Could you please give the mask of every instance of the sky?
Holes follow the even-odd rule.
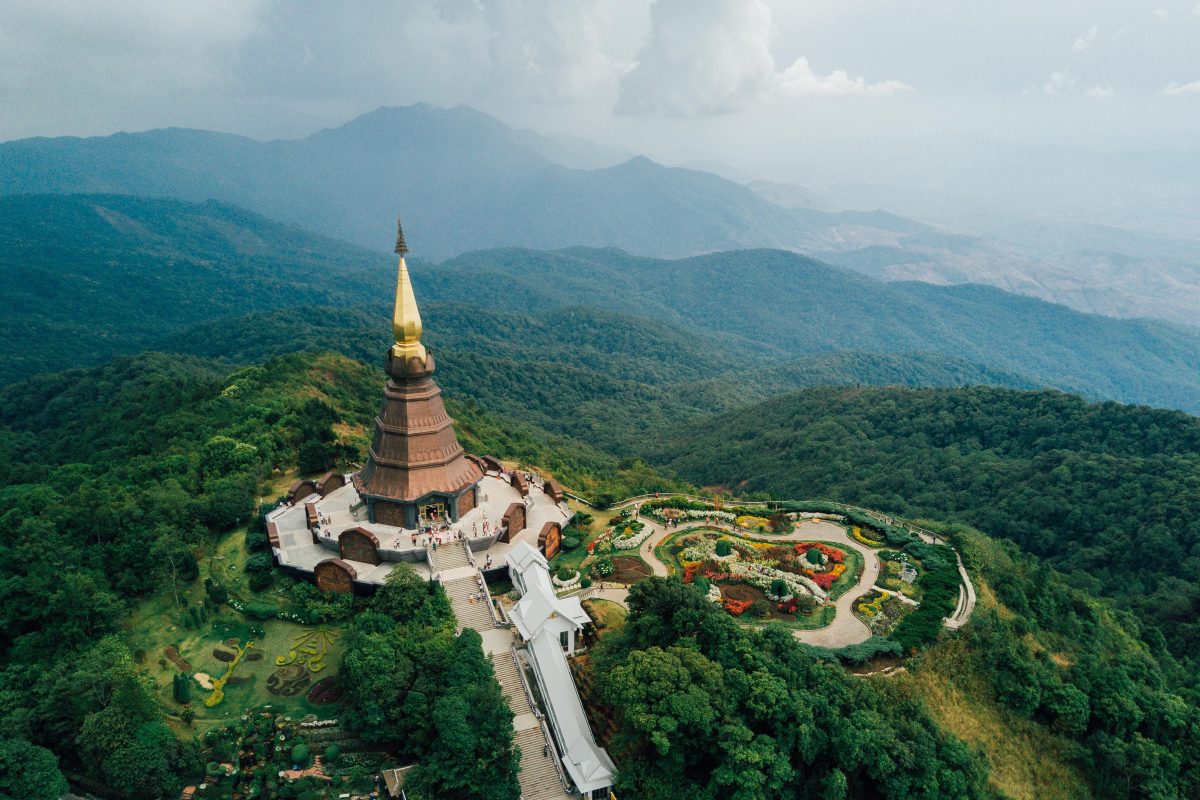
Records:
[[[779,176],[826,184],[886,173],[894,184],[911,172],[933,187],[980,152],[1097,152],[1179,150],[1200,152],[1200,0],[786,0],[422,0],[325,3],[272,0],[89,0],[6,0],[0,6],[0,140],[31,136],[92,135],[170,126],[201,127],[266,139],[300,137],[379,107],[420,102],[473,105],[516,127],[580,136],[671,163],[714,162],[743,177]]]

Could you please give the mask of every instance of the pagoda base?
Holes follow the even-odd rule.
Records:
[[[478,483],[455,495],[434,493],[413,501],[399,501],[389,498],[363,496],[367,509],[367,517],[370,522],[394,526],[411,530],[424,525],[455,522],[475,508],[478,502]]]

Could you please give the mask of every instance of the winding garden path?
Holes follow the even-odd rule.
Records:
[[[812,540],[833,542],[854,550],[864,557],[864,570],[859,582],[834,601],[836,615],[832,624],[820,629],[795,631],[793,635],[805,643],[824,647],[835,648],[863,642],[872,635],[866,625],[853,614],[852,604],[877,581],[880,570],[880,561],[875,551],[856,542],[841,525],[821,520],[803,520],[798,522],[791,533],[753,535],[726,523],[704,523],[705,527],[729,531],[745,538],[771,542]],[[655,549],[670,536],[676,534],[680,529],[669,529],[653,521],[640,516],[640,520],[654,532],[640,545],[639,554],[656,576],[668,576],[672,570],[655,555]]]
[[[724,522],[704,522],[697,520],[689,525],[727,531],[749,539],[772,542],[809,540],[834,542],[858,552],[864,558],[864,570],[858,582],[834,601],[835,620],[825,628],[793,631],[793,635],[799,640],[811,645],[835,648],[861,643],[871,636],[870,630],[853,612],[853,604],[875,586],[882,568],[877,551],[854,540],[843,525],[819,519],[802,519],[788,534],[754,534]],[[651,535],[640,545],[638,552],[655,576],[669,576],[672,569],[657,557],[655,551],[662,542],[684,529],[671,529],[644,517],[638,517],[651,531]],[[958,608],[944,623],[949,629],[957,629],[971,617],[976,601],[976,593],[959,554],[955,550],[961,582]],[[584,591],[585,596],[611,600],[627,606],[628,589],[605,588]],[[932,534],[907,523],[898,522],[927,542],[944,543]],[[611,508],[617,509],[638,505],[652,496],[625,499]]]

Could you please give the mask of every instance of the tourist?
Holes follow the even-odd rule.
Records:
[[[412,546],[415,548],[417,544],[418,533],[415,531],[411,534]]]

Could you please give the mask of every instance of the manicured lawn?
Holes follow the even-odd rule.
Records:
[[[606,631],[614,630],[624,624],[628,612],[624,607],[613,601],[601,599],[592,599],[584,602],[585,608],[601,630]]]
[[[154,682],[159,697],[170,714],[177,715],[183,707],[173,699],[173,677],[182,670],[167,656],[166,650],[172,646],[191,667],[189,674],[204,673],[215,679],[226,673],[227,665],[212,653],[224,640],[237,638],[242,646],[251,641],[255,642],[248,654],[260,654],[261,658],[243,657],[233,672],[235,683],[225,685],[223,701],[209,709],[202,702],[211,693],[193,680],[190,705],[197,717],[191,728],[173,720],[173,725],[179,733],[196,735],[213,726],[239,717],[245,710],[267,706],[295,717],[313,713],[321,717],[336,716],[336,704],[316,706],[305,698],[312,683],[338,672],[342,649],[341,635],[336,625],[308,626],[281,620],[251,620],[225,604],[215,613],[204,611],[204,578],[211,576],[228,589],[231,596],[245,601],[270,602],[282,608],[294,608],[293,601],[274,587],[255,594],[249,590],[243,570],[246,558],[244,529],[225,534],[216,544],[214,555],[200,559],[200,577],[190,584],[180,584],[180,597],[187,605],[176,606],[171,591],[166,587],[139,604],[126,623],[132,649],[141,656],[144,671]],[[287,658],[300,637],[322,628],[330,632],[315,648],[325,652],[324,658],[312,664],[325,666],[316,672],[306,668],[307,686],[289,698],[268,691],[267,681],[278,668],[275,658]],[[187,609],[196,609],[202,618],[186,620]],[[279,587],[296,579],[280,575],[276,582]]]

